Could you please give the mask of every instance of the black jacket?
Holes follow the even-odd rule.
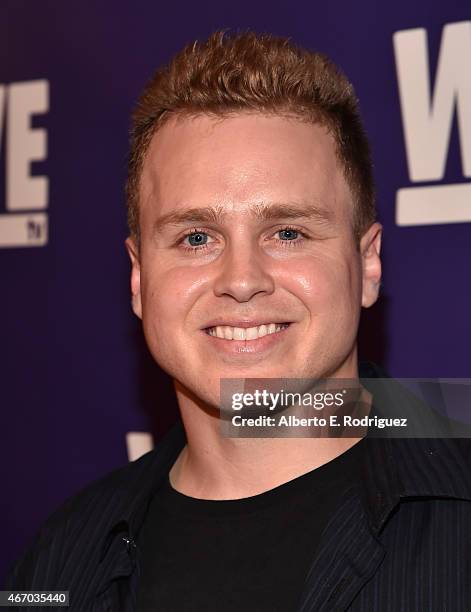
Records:
[[[306,580],[299,612],[330,612],[338,610],[396,612],[452,612],[471,611],[471,463],[469,440],[423,439],[380,439],[368,438],[361,483],[351,486],[327,526]],[[139,574],[139,550],[135,543],[153,493],[168,473],[185,442],[184,428],[179,423],[154,450],[93,484],[63,505],[43,526],[34,544],[16,565],[8,578],[7,589],[66,590],[70,592],[70,610],[74,612],[133,611],[135,606]]]

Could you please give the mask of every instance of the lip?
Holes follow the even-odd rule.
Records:
[[[215,319],[204,325],[201,329],[204,330],[215,327],[220,326],[226,326],[244,328],[257,327],[264,324],[267,325],[271,323],[280,324],[291,324],[293,321],[288,321],[277,318],[271,319],[265,316],[264,318],[250,319]]]
[[[284,341],[292,326],[290,323],[287,327],[277,332],[252,340],[230,340],[209,335],[207,328],[203,328],[204,335],[211,344],[213,350],[225,355],[234,357],[239,355],[244,360],[251,356],[255,358],[262,356]],[[256,326],[252,321],[250,324],[243,327]],[[238,325],[232,325],[242,327],[239,320]],[[207,327],[212,327],[215,325],[210,325]]]

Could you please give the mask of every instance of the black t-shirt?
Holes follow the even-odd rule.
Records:
[[[137,543],[141,551],[141,574],[138,592],[138,612],[241,612],[294,612],[301,596],[305,578],[314,558],[321,535],[343,492],[358,476],[358,468],[364,445],[362,440],[335,459],[314,470],[266,492],[249,498],[216,501],[191,498],[174,490],[168,480],[153,498]]]

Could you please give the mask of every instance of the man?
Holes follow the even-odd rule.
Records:
[[[182,421],[155,450],[88,488],[67,503],[46,523],[35,545],[15,567],[8,588],[69,590],[72,610],[258,610],[308,611],[355,610],[470,610],[471,489],[465,455],[453,441],[383,440],[356,437],[264,438],[222,438],[219,432],[220,379],[359,379],[356,340],[361,306],[370,307],[377,299],[381,275],[380,250],[381,226],[376,222],[370,156],[351,84],[325,57],[296,48],[285,39],[248,33],[230,37],[216,32],[208,41],[188,46],[151,80],[141,97],[133,121],[128,187],[130,238],[125,242],[132,262],[131,285],[133,311],[142,319],[146,341],[156,361],[174,380]]]

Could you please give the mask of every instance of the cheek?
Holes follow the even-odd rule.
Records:
[[[172,333],[177,332],[183,325],[187,315],[200,294],[202,287],[207,281],[201,271],[187,267],[175,268],[164,271],[156,267],[147,270],[142,282],[143,310],[143,317],[145,323],[150,318],[156,329],[161,330],[166,322],[178,322],[179,326],[174,326]]]
[[[310,306],[319,312],[323,304],[334,309],[326,312],[334,316],[334,311],[342,310],[360,302],[361,296],[361,268],[355,257],[349,256],[344,256],[337,254],[330,257],[326,256],[321,258],[312,257],[292,262],[281,271],[278,276],[284,287],[299,298],[309,310]]]

